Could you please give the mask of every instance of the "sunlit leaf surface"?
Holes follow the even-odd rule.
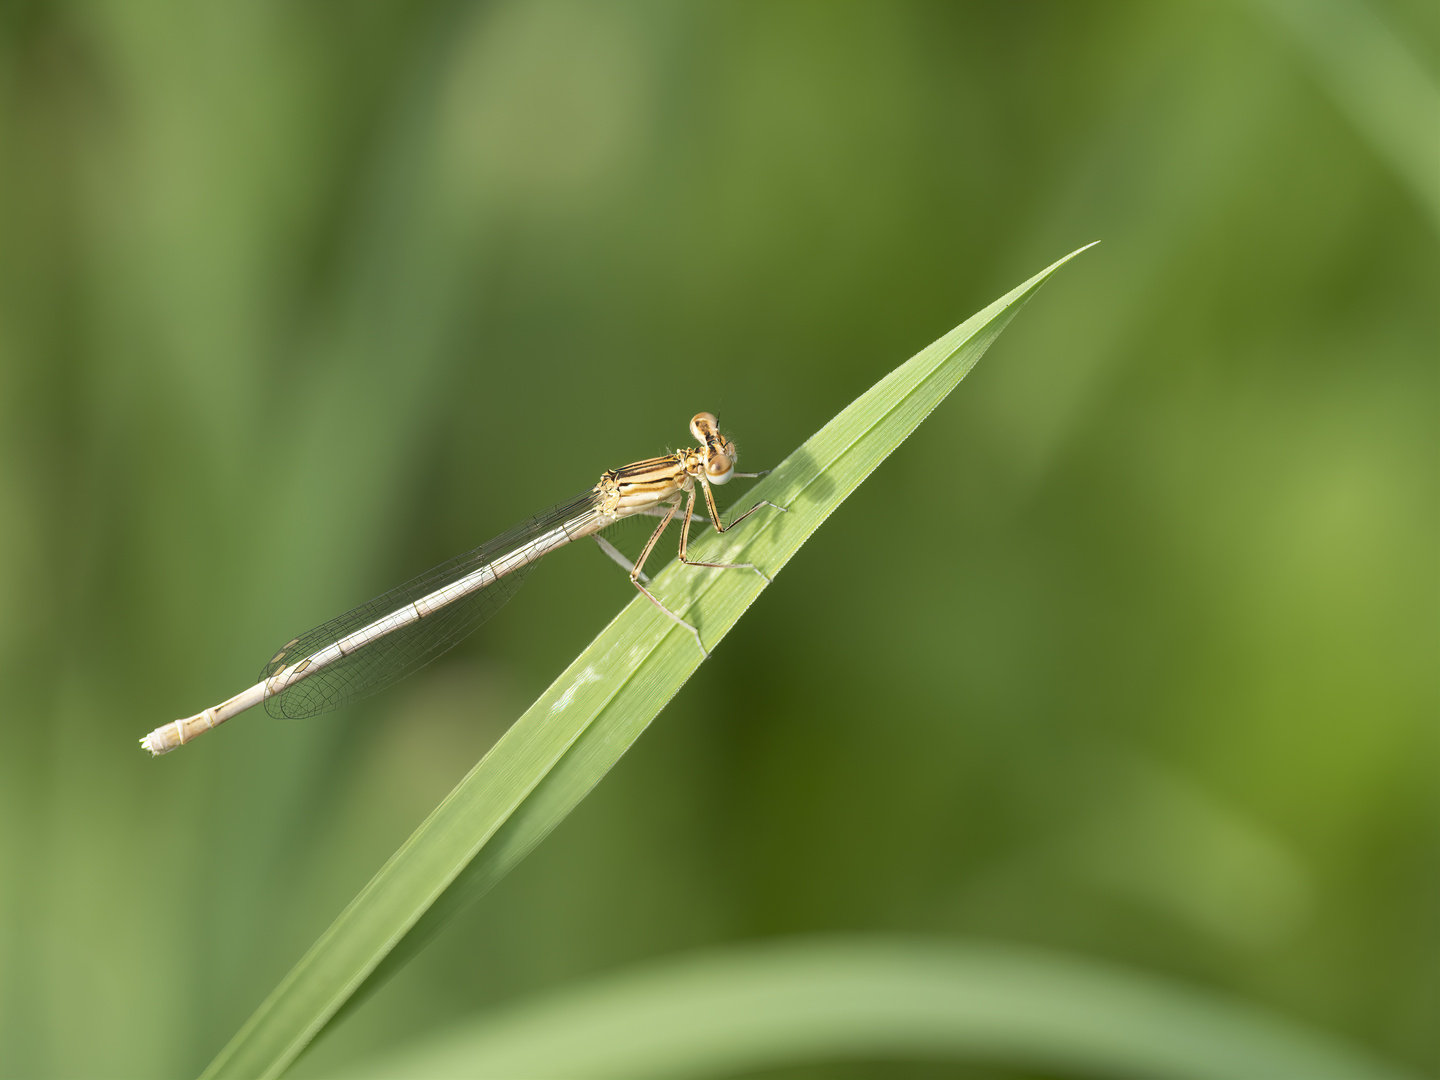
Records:
[[[702,658],[692,638],[638,596],[565,671],[433,813],[338,918],[205,1072],[206,1077],[277,1076],[356,993],[403,965],[457,910],[502,877],[585,797],[697,668]],[[783,513],[761,511],[735,532],[709,536],[693,550],[700,561],[753,563],[765,572],[697,570],[675,562],[652,586],[696,626],[713,649],[816,528],[875,469],[956,386],[1037,288],[1078,250],[1023,283],[893,371],[802,445],[746,496],[747,503],[764,498],[788,509]]]

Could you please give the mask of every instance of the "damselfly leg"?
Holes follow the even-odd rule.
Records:
[[[635,565],[605,537],[597,534],[593,537],[604,553],[629,574],[635,571]],[[641,572],[638,576],[640,580],[648,584],[650,578]]]
[[[682,497],[677,493],[673,500],[668,502],[661,521],[630,570],[631,581],[659,610],[679,625],[690,631],[703,655],[708,658],[709,654],[696,627],[670,609],[644,586],[648,581],[643,572],[644,565],[679,508]],[[689,534],[694,515],[697,493],[693,486],[689,489],[679,545],[679,560],[689,566],[722,569],[751,569],[769,582],[770,577],[752,563],[723,563],[694,560],[687,557]],[[765,500],[758,502],[727,525],[723,524],[709,484],[702,479],[699,485],[704,488],[712,523],[718,532],[730,531],[762,506],[768,506],[785,513],[787,508]],[[624,565],[623,556],[611,546],[612,558]],[[656,507],[650,512],[658,513],[660,508]],[[761,474],[738,474],[748,476]]]

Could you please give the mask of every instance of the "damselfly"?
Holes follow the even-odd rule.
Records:
[[[679,542],[679,559],[690,566],[761,571],[751,564],[703,562],[688,558],[687,547],[698,494],[702,490],[710,521],[720,533],[734,527],[763,506],[786,509],[763,499],[726,525],[721,520],[711,488],[735,478],[765,475],[738,472],[736,447],[720,433],[714,415],[702,412],[691,419],[691,431],[701,445],[606,472],[592,489],[524,522],[492,540],[288,642],[266,664],[256,685],[202,713],[161,726],[139,741],[153,756],[166,753],[230,718],[263,702],[270,716],[303,719],[379,691],[430,662],[482,624],[515,593],[529,569],[545,554],[573,541],[592,535],[606,553],[628,571],[631,582],[665,615],[692,634],[703,655],[709,656],[698,630],[649,591],[643,566],[684,501],[685,507]],[[620,520],[637,514],[662,518],[634,564],[599,533]]]

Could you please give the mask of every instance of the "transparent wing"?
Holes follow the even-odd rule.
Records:
[[[518,590],[532,564],[496,578],[492,583],[450,603],[423,618],[374,639],[265,700],[266,711],[275,718],[298,719],[316,715],[378,692],[431,662],[484,623]],[[284,645],[264,667],[260,677],[263,682],[297,660],[316,654],[353,633],[521,548],[538,537],[562,527],[578,530],[598,516],[598,494],[591,491],[529,519],[473,550],[453,558],[374,599],[311,630]]]

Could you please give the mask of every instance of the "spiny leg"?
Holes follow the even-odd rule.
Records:
[[[606,539],[598,534],[593,537],[603,552],[625,570],[627,574],[635,570],[635,565],[628,558]],[[642,573],[638,575],[641,581],[648,584],[650,579]]]
[[[666,512],[660,507],[651,507],[644,510],[638,511],[635,516],[648,516],[658,518],[666,516]],[[694,524],[698,527],[704,527],[710,524],[708,520],[703,518],[697,518]]]
[[[702,484],[704,488],[708,507],[712,522],[717,532],[724,532],[734,528],[762,506],[770,506],[782,512],[788,512],[788,508],[779,505],[765,500],[759,501],[749,509],[737,517],[727,525],[722,524],[714,499],[712,489],[709,483],[702,478]]]
[[[749,569],[755,570],[769,581],[770,579],[750,563],[739,564],[704,562],[689,559],[687,556],[689,532],[694,517],[693,513],[697,496],[693,487],[690,492],[682,527],[679,549],[679,559],[687,565],[699,567]]]
[[[643,515],[662,517],[661,522],[634,564],[629,567],[632,583],[661,611],[679,625],[691,632],[705,657],[709,656],[697,629],[668,608],[641,583],[648,580],[643,573],[643,566],[681,504],[678,497],[662,512],[658,505],[639,512]],[[690,560],[687,556],[689,530],[694,520],[696,494],[692,486],[683,522],[679,551],[679,559],[688,565],[708,568],[753,570],[769,583],[771,578],[752,563],[718,563]],[[711,522],[719,533],[732,529],[762,506],[770,506],[782,512],[788,512],[788,508],[765,500],[758,502],[727,525],[722,525],[709,483],[701,476],[700,481],[705,491]],[[612,558],[623,566],[629,565],[623,555],[597,535],[597,540]],[[738,473],[734,475],[751,478],[767,475],[767,471],[756,473]]]
[[[658,609],[675,622],[691,632],[703,655],[708,659],[709,653],[700,637],[698,629],[668,608],[640,582],[643,576],[643,566],[679,507],[678,497],[647,543],[630,572],[630,579],[637,589],[649,599]]]
[[[682,562],[692,566],[717,568],[752,569],[769,583],[772,579],[758,567],[751,563],[721,563],[696,561],[687,558],[688,534],[696,495],[692,489],[681,536],[679,557]],[[733,528],[760,507],[767,505],[786,513],[786,508],[766,501],[761,501],[726,526],[722,526],[710,486],[702,477],[701,484],[704,488],[712,523],[718,532],[723,532]]]

